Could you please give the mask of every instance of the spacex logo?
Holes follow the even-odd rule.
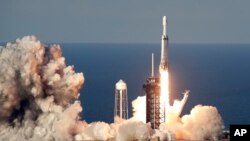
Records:
[[[230,125],[230,141],[250,141],[250,125]]]

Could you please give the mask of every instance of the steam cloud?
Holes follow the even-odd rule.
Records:
[[[207,106],[197,105],[192,109],[190,114],[189,115],[185,115],[181,118],[176,115],[176,113],[172,113],[168,114],[167,120],[166,123],[162,124],[160,128],[160,130],[168,130],[172,133],[174,133],[176,138],[178,139],[191,140],[217,140],[218,136],[221,132],[224,127],[221,117],[218,112],[216,108],[212,106]]]
[[[174,139],[183,140],[217,140],[218,137],[224,128],[223,122],[221,117],[216,107],[210,106],[197,105],[191,110],[190,114],[179,117],[179,113],[174,111],[170,112],[166,115],[166,122],[161,124],[159,130],[155,130],[153,135],[152,136],[152,137],[157,136],[157,137],[161,137],[161,140],[167,139],[176,140]],[[133,112],[133,118],[135,118],[138,120],[145,122],[146,116],[146,111],[145,107],[146,103],[146,96],[142,96],[144,97],[139,97],[132,102],[134,114]]]
[[[77,127],[73,125],[78,123],[78,114],[82,109],[79,102],[73,102],[77,99],[79,90],[84,82],[83,73],[75,73],[72,66],[66,66],[64,57],[63,56],[59,45],[51,45],[50,47],[46,47],[33,36],[26,36],[11,43],[7,43],[5,47],[0,48],[0,114],[0,140],[70,140],[73,135],[77,133]]]
[[[181,118],[174,113],[168,115],[167,123],[161,124],[159,131],[151,129],[149,124],[144,123],[145,118],[140,115],[145,115],[145,96],[133,101],[134,113],[134,117],[128,120],[124,120],[116,117],[114,123],[110,124],[99,122],[88,123],[80,120],[79,114],[82,110],[81,104],[77,100],[79,96],[79,91],[84,81],[83,73],[75,73],[72,66],[67,66],[59,45],[51,45],[47,47],[43,44],[34,36],[26,36],[11,43],[7,43],[6,46],[0,48],[0,136],[0,140],[19,141],[50,141],[95,140],[107,140],[128,141],[136,139],[139,140],[148,140],[154,138],[160,138],[161,140],[180,139],[215,139],[221,131],[223,127],[221,118],[216,108],[211,106],[203,106],[199,105],[193,108],[190,115],[185,115]]]

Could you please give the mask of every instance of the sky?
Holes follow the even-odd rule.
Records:
[[[170,43],[240,43],[245,44],[250,43],[250,0],[156,0],[104,0],[0,0],[0,42],[12,41],[19,37],[27,35],[36,35],[42,42],[53,43],[159,43],[161,38],[162,30],[162,16],[166,15],[168,18],[168,32]]]

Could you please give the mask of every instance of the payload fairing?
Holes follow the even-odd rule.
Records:
[[[167,27],[167,17],[165,16],[163,16],[163,33],[161,41],[161,59],[159,69],[160,73],[161,72],[165,70],[168,70],[168,42]]]

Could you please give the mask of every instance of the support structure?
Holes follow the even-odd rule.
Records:
[[[127,87],[126,83],[122,80],[120,80],[116,83],[115,90],[115,100],[114,113],[114,117],[118,116],[119,117],[123,119],[128,119],[128,104],[127,91]]]
[[[160,79],[154,75],[154,55],[152,52],[152,70],[151,77],[150,77],[146,79],[146,83],[143,86],[144,89],[146,94],[146,123],[150,122],[152,128],[155,129],[159,128],[159,126],[161,122],[160,102]]]
[[[161,122],[160,109],[160,87],[159,82],[160,84],[159,78],[153,77],[151,77],[146,79],[146,83],[143,86],[144,89],[146,94],[146,123],[150,122],[153,129],[158,129]]]

